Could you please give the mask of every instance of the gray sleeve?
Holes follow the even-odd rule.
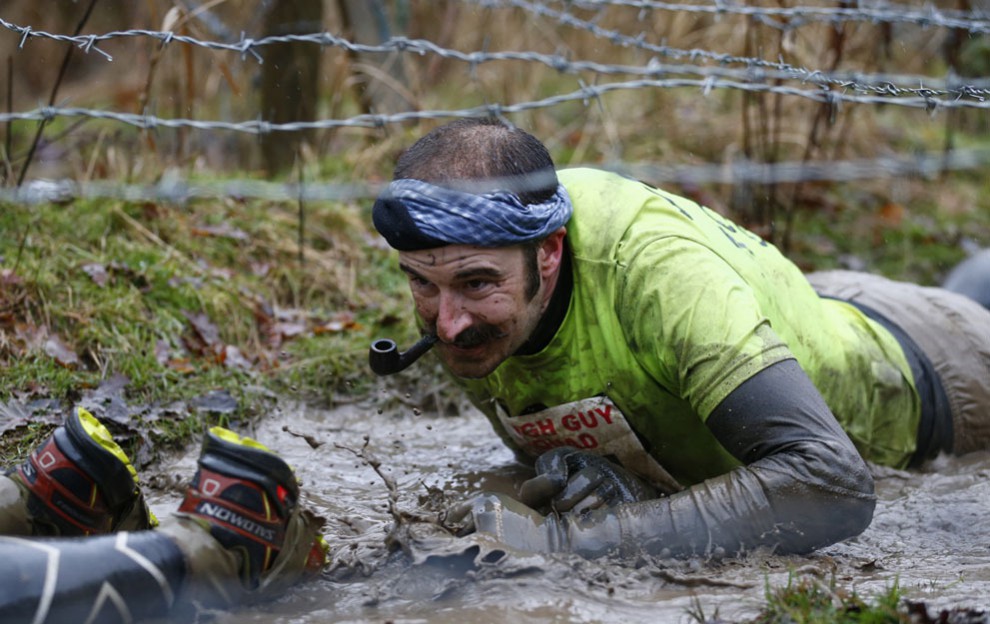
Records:
[[[738,387],[713,412],[706,423],[715,436],[744,466],[667,497],[561,518],[561,547],[587,556],[644,551],[664,556],[731,555],[758,547],[770,547],[781,553],[805,553],[859,534],[870,524],[875,506],[874,485],[869,469],[804,371],[795,360],[786,360],[768,367]]]

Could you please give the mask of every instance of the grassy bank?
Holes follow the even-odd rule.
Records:
[[[134,410],[225,393],[237,406],[222,410],[223,418],[250,418],[264,410],[271,392],[322,403],[367,390],[371,375],[366,366],[367,347],[372,336],[387,335],[404,342],[413,331],[407,312],[408,295],[387,251],[372,242],[360,205],[305,205],[304,227],[300,229],[299,206],[230,200],[181,206],[113,201],[79,201],[61,205],[3,206],[0,223],[0,402],[23,406],[41,400],[69,406],[114,379],[120,397]],[[210,412],[187,410],[186,418],[167,419],[155,429],[161,442],[178,442],[199,429]],[[6,440],[33,436],[34,428],[22,427],[4,431]]]

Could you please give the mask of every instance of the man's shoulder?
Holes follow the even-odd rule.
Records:
[[[603,185],[613,185],[627,183],[636,183],[633,179],[608,170],[584,166],[559,169],[557,172],[559,181],[570,192],[572,188],[579,190],[596,187]]]

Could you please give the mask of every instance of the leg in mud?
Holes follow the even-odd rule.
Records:
[[[170,535],[180,546],[188,563],[187,601],[211,607],[221,607],[277,597],[290,586],[319,574],[326,563],[328,548],[320,533],[324,521],[301,506],[299,488],[294,473],[285,461],[258,442],[215,426],[205,436],[197,470],[178,512],[161,527],[160,532]]]
[[[20,465],[9,470],[5,477],[0,477],[0,534],[69,537],[105,534],[116,531],[151,529],[158,522],[145,503],[136,472],[125,453],[113,439],[108,430],[83,408],[78,408]]]
[[[120,515],[109,521],[94,510],[93,501],[100,500],[103,489],[121,488],[120,472],[111,471],[118,481],[102,482],[59,454],[72,455],[58,430],[26,463],[0,480],[0,528],[22,535],[58,535],[55,539],[0,536],[0,612],[16,621],[54,622],[138,620],[202,609],[219,609],[277,596],[288,586],[319,573],[325,564],[327,547],[319,532],[323,522],[299,505],[299,490],[293,472],[283,460],[257,442],[216,427],[206,435],[197,471],[179,511],[167,517],[158,531],[122,531],[102,535],[126,523]],[[91,497],[75,496],[66,504],[67,493],[91,492]],[[129,489],[136,481],[129,472],[124,472]],[[65,510],[73,523],[59,515]],[[90,530],[93,526],[109,528],[103,531]]]

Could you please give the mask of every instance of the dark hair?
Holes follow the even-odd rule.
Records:
[[[462,188],[467,181],[482,184],[463,189],[476,193],[503,190],[515,193],[524,204],[542,203],[554,195],[558,184],[554,164],[546,147],[532,135],[493,117],[460,119],[436,128],[417,141],[400,155],[393,173],[393,179],[416,179],[442,186]]]

